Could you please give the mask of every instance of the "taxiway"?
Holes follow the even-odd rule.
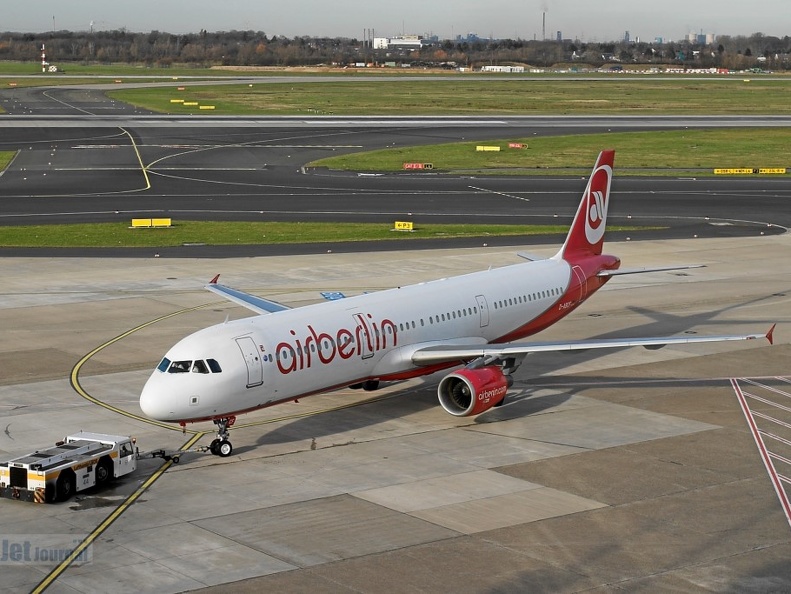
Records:
[[[473,419],[452,419],[436,405],[435,379],[391,386],[370,395],[347,390],[242,416],[233,432],[235,451],[230,459],[186,453],[128,507],[123,506],[161,462],[147,461],[137,475],[64,503],[42,506],[0,500],[5,533],[94,535],[91,563],[68,566],[51,581],[55,592],[87,592],[111,584],[120,591],[177,592],[231,583],[240,591],[382,592],[408,589],[470,592],[520,590],[571,592],[590,589],[775,590],[791,587],[791,531],[729,379],[749,378],[769,388],[789,392],[785,326],[791,319],[791,291],[780,271],[791,256],[791,240],[786,236],[612,243],[606,247],[631,266],[697,262],[708,266],[679,276],[667,272],[619,279],[542,338],[759,331],[778,321],[777,344],[714,345],[646,351],[530,357],[520,370],[508,405]],[[38,448],[80,428],[135,435],[141,448],[179,448],[194,437],[121,414],[139,415],[137,396],[150,371],[170,344],[195,328],[247,313],[199,289],[206,278],[220,270],[230,283],[298,306],[318,299],[318,290],[339,289],[353,293],[516,262],[512,249],[490,248],[213,260],[155,259],[3,258],[0,265],[5,287],[0,298],[3,432],[0,453],[4,457]],[[51,564],[3,567],[8,591],[30,591],[53,571]],[[93,400],[82,398],[68,385],[77,361],[82,362],[75,381]],[[208,431],[197,443],[211,439],[211,426],[189,426],[189,431]],[[789,456],[780,442],[772,446],[777,454]]]

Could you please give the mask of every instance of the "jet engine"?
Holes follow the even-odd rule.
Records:
[[[482,413],[501,402],[504,398],[508,389],[512,383],[512,378],[503,374],[501,368],[497,366],[487,366],[478,368],[465,368],[450,374],[443,378],[438,387],[438,395],[441,406],[449,413],[455,416],[470,416]]]

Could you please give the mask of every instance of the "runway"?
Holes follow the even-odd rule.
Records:
[[[566,320],[541,334],[543,340],[698,333],[762,332],[777,321],[776,344],[715,344],[602,354],[534,355],[520,368],[508,405],[473,419],[453,419],[436,405],[436,377],[393,385],[372,394],[343,390],[243,416],[233,430],[234,455],[228,459],[186,453],[178,466],[147,460],[135,475],[61,504],[38,506],[0,499],[2,531],[34,543],[43,534],[89,543],[90,563],[5,563],[3,587],[8,590],[175,592],[218,589],[332,592],[453,591],[459,592],[656,590],[765,592],[791,590],[791,529],[783,501],[791,421],[783,407],[789,385],[787,328],[791,313],[786,267],[791,253],[787,181],[779,180],[646,180],[616,179],[610,216],[616,220],[657,221],[668,228],[639,238],[609,237],[605,247],[630,267],[701,263],[705,269],[617,278]],[[44,446],[80,429],[135,435],[142,450],[209,442],[212,426],[190,426],[188,435],[145,422],[137,404],[141,387],[166,349],[193,329],[248,314],[200,289],[218,271],[229,284],[297,307],[320,300],[318,291],[364,292],[513,263],[519,249],[551,255],[562,239],[541,238],[514,246],[441,247],[360,253],[359,247],[264,257],[259,253],[173,251],[173,259],[142,252],[119,258],[88,251],[70,256],[1,253],[0,329],[0,405],[5,423],[0,438],[0,460]],[[289,219],[304,216],[327,220],[390,220],[404,213],[450,223],[472,219],[544,221],[570,220],[583,180],[327,176],[301,170],[301,164],[331,150],[368,150],[394,141],[405,144],[503,136],[501,125],[363,125],[292,123],[274,128],[174,122],[160,128],[131,118],[106,127],[87,117],[45,128],[35,116],[25,126],[5,125],[1,149],[16,145],[22,151],[0,181],[0,224],[87,220],[124,220],[139,212],[164,212],[185,218]],[[754,424],[775,466],[770,473],[753,433]],[[512,134],[551,133],[524,121]]]
[[[155,116],[108,99],[101,90],[88,88],[0,89],[0,103],[8,113],[1,118],[0,150],[20,151],[0,180],[0,225],[128,220],[137,216],[165,216],[183,220],[295,221],[306,220],[392,223],[405,217],[419,223],[443,223],[568,224],[585,183],[581,177],[527,177],[424,174],[358,175],[303,168],[304,164],[326,156],[385,148],[470,140],[626,130],[677,128],[789,126],[791,117],[673,117],[407,117],[288,117],[276,118]],[[662,237],[710,237],[782,232],[791,222],[787,209],[778,207],[791,197],[791,184],[784,178],[632,178],[621,172],[612,185],[618,196],[609,215],[616,224],[662,227]],[[264,246],[257,249],[171,249],[159,255],[190,257],[259,255],[283,253]],[[531,242],[527,237],[492,240],[497,245]],[[353,246],[321,246],[322,251],[357,249]],[[480,242],[465,240],[451,245],[470,248]],[[32,255],[41,251],[16,252],[12,255]],[[648,232],[632,239],[658,237]],[[434,247],[432,242],[413,247]]]

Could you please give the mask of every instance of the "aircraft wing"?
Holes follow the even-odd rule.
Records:
[[[421,348],[412,353],[412,361],[415,365],[424,366],[451,361],[468,361],[481,358],[493,360],[524,356],[528,354],[537,352],[580,351],[592,349],[620,348],[638,346],[650,349],[657,349],[667,345],[748,340],[766,338],[771,344],[773,339],[774,324],[766,334],[703,336],[685,336],[620,339],[586,340],[562,342],[542,342],[475,345],[438,345]]]
[[[219,274],[210,281],[210,283],[204,287],[214,293],[218,294],[231,301],[247,308],[259,314],[267,314],[290,309],[290,308],[282,304],[253,295],[228,287],[224,285],[218,284]]]

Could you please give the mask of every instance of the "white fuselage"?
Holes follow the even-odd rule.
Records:
[[[558,319],[576,307],[588,295],[575,295],[569,290],[573,268],[561,258],[525,263],[287,310],[212,326],[188,336],[172,347],[146,384],[139,403],[147,416],[164,421],[194,421],[238,414],[302,396],[373,379],[397,379],[423,374],[438,368],[418,368],[410,359],[415,350],[433,344],[484,344],[529,335],[545,326],[531,328],[531,323],[556,308]]]

